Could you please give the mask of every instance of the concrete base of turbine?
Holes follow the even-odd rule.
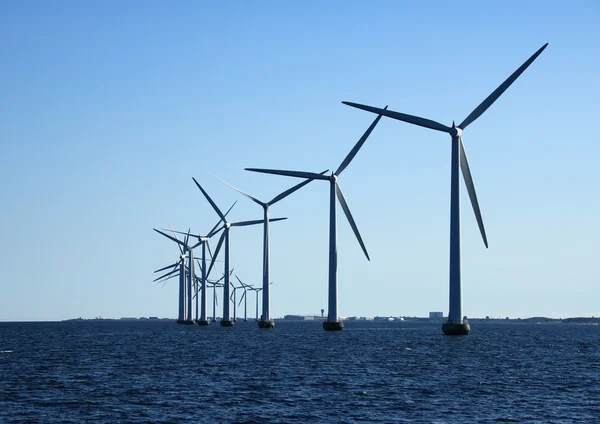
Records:
[[[206,326],[210,325],[210,321],[206,320],[197,320],[197,324],[201,326]]]
[[[232,320],[221,320],[220,323],[221,326],[224,327],[231,327],[235,324],[234,323]]]
[[[323,325],[324,330],[329,331],[340,331],[343,329],[344,325],[343,326],[343,321],[325,321],[324,320]]]
[[[258,323],[259,328],[274,328],[275,324],[273,320],[260,320]]]
[[[217,320],[213,318],[211,321],[211,322],[216,323],[217,321]]]
[[[470,331],[470,325],[467,323],[451,323],[445,322],[447,323],[443,323],[442,328],[444,335],[449,336],[462,336],[467,335]]]

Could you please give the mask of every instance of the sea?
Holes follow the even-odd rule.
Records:
[[[579,324],[472,323],[469,336],[444,337],[439,323],[387,321],[347,321],[342,332],[325,332],[320,321],[291,322],[277,321],[274,329],[259,329],[256,322],[238,322],[233,328],[186,326],[167,320],[106,321],[85,320],[48,323],[0,323],[0,423],[373,423],[600,423],[600,326]]]

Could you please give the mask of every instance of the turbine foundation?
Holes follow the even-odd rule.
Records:
[[[463,336],[467,335],[470,331],[470,326],[467,322],[461,323],[453,323],[445,322],[442,326],[442,330],[445,336]]]
[[[199,320],[198,319],[197,324],[201,326],[206,326],[210,325],[210,321],[206,320]]]
[[[258,323],[259,328],[274,328],[275,324],[273,320],[260,320]]]
[[[177,320],[178,325],[179,324],[190,325],[194,325],[194,321],[192,320]]]
[[[221,320],[220,323],[221,326],[224,327],[232,327],[234,325],[234,321],[230,320]]]
[[[343,321],[339,320],[341,321],[325,321],[323,322],[323,326],[324,330],[329,331],[340,331],[343,329],[344,325],[343,326]]]

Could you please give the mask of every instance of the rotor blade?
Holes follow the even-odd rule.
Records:
[[[189,228],[184,240],[185,240],[184,242],[186,246],[189,246],[188,241],[189,243],[189,237],[191,230],[191,228]]]
[[[533,62],[543,51],[547,47],[548,43],[546,43],[537,51],[510,76],[476,108],[471,113],[459,126],[463,130],[485,112],[503,93]]]
[[[200,235],[192,234],[188,232],[184,232],[176,231],[172,229],[171,230],[172,232],[178,234],[184,235],[188,236],[187,235],[198,238],[202,238],[201,237]],[[169,230],[162,229],[162,231],[167,231]]]
[[[212,231],[208,234],[207,233],[207,238],[210,238],[217,234],[219,232],[225,229],[226,227],[224,223],[220,228],[217,229]],[[222,223],[222,221],[218,222],[221,223]]]
[[[277,170],[269,169],[249,168],[245,168],[245,170],[253,172],[265,173],[270,174],[288,176],[302,178],[316,179],[323,180],[329,180],[330,178],[321,174],[316,173],[299,171]]]
[[[181,242],[177,239],[159,230],[155,229],[153,230],[179,244],[180,246],[184,246],[185,248],[185,244]],[[183,250],[182,253],[183,255]]]
[[[171,231],[172,231],[175,238],[177,238],[175,233],[176,233],[170,221],[169,220],[169,225],[171,229]],[[183,254],[184,252],[183,253],[183,249],[180,244],[179,246],[178,244],[179,250],[180,248],[180,253]]]
[[[177,262],[169,265],[159,269],[155,270],[154,273],[160,272],[169,268],[171,268],[179,265],[179,261]]]
[[[392,118],[409,123],[420,126],[448,133],[451,131],[451,128],[435,121],[415,116],[397,112],[373,107],[355,103],[343,101],[342,103],[350,106]]]
[[[240,306],[246,294],[246,292],[245,290],[240,298],[240,302],[239,300],[238,306]]]
[[[336,189],[336,194],[342,208],[362,249],[368,260],[370,261],[370,258],[368,254],[365,246],[359,232],[346,201],[341,190],[340,186],[336,183],[335,187]]]
[[[162,286],[163,288],[167,281],[173,278],[178,276],[178,273],[176,273],[166,278],[161,281],[157,281],[157,283],[162,283],[162,284],[161,288]]]
[[[222,180],[216,176],[212,174],[208,173],[215,178],[246,197],[252,200],[258,204],[265,207],[265,203],[244,192],[228,183]]]
[[[462,138],[459,138],[459,143],[460,161],[461,169],[463,176],[471,202],[484,244],[488,249],[488,244],[483,222],[479,206],[477,197],[470,170],[466,154],[462,141]]]
[[[224,222],[226,222],[225,216],[213,201],[207,193],[200,185],[194,177],[192,177],[195,183],[204,195],[215,211],[219,216],[222,220]]]
[[[219,231],[221,230],[216,231],[217,228],[221,223],[223,221],[219,220],[208,234],[207,237],[210,238]],[[227,211],[224,216],[226,217],[228,214],[230,212],[237,202],[237,199]]]
[[[241,286],[246,286],[239,278],[236,274],[235,277],[239,282],[241,284],[243,285]]]
[[[209,257],[212,260],[214,256],[211,249],[209,241],[207,240],[206,244],[208,249]]]
[[[310,178],[300,183],[281,193],[274,198],[269,202],[266,204],[270,206],[274,204],[283,199],[291,194],[309,183],[314,179]],[[321,172],[320,175],[324,175],[329,170],[324,170],[326,171]]]
[[[215,259],[217,256],[221,247],[226,233],[224,231],[222,235],[220,238],[215,251],[215,254],[212,259],[207,272],[206,274],[207,276],[210,275],[210,271],[211,271],[214,265],[215,261]]]
[[[380,120],[382,116],[380,113],[377,117],[366,131],[346,157],[335,172],[335,175],[339,176],[343,171],[350,163],[358,152],[364,143]],[[388,106],[386,104],[384,110],[387,110]]]
[[[243,221],[239,222],[231,223],[231,226],[234,226],[239,227],[260,224],[264,223],[264,220],[254,220],[250,221]],[[269,222],[274,222],[278,221],[285,220],[288,218],[286,217],[282,218],[277,218],[269,219]]]
[[[153,282],[155,282],[172,274],[177,271],[178,271],[178,268],[176,266],[174,269],[153,280]]]

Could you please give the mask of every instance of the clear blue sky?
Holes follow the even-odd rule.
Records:
[[[223,209],[239,199],[231,217],[236,220],[262,218],[261,209],[211,177],[209,171],[265,201],[298,181],[294,179],[248,173],[245,166],[319,171],[336,168],[375,116],[340,104],[344,99],[431,118],[448,125],[463,120],[481,101],[545,42],[550,46],[483,116],[463,134],[491,248],[485,250],[464,188],[462,192],[463,310],[467,316],[571,316],[600,314],[600,274],[597,247],[600,234],[600,145],[597,130],[600,113],[600,5],[596,0],[568,2],[398,2],[319,1],[277,2],[54,2],[4,1],[0,15],[0,215],[3,228],[0,240],[0,320],[51,320],[75,317],[177,316],[177,284],[173,279],[163,287],[152,282],[154,270],[178,259],[177,247],[151,230],[173,224],[177,229],[207,232],[218,219],[190,178],[194,175]],[[368,263],[338,208],[339,315],[425,315],[430,311],[448,311],[449,188],[450,142],[448,135],[384,118],[339,180],[372,259]],[[272,315],[309,314],[326,307],[327,288],[328,186],[318,180],[273,208],[273,216],[287,216],[289,220],[272,225]],[[261,228],[233,228],[231,254],[236,273],[247,283],[261,284]]]

